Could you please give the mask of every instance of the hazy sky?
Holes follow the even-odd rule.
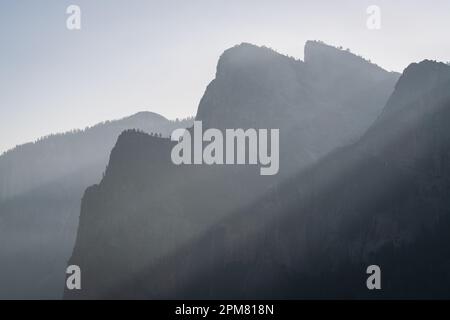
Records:
[[[0,153],[14,146],[50,133],[66,131],[73,128],[81,128],[105,120],[118,118],[145,110],[157,112],[169,118],[195,115],[198,104],[207,84],[213,79],[218,58],[225,49],[242,42],[248,42],[269,46],[280,52],[302,59],[304,42],[309,39],[322,40],[333,45],[340,45],[375,62],[389,70],[402,71],[409,63],[427,59],[450,61],[450,0],[412,0],[369,1],[361,0],[327,1],[201,0],[176,1],[124,0],[0,0]],[[66,8],[71,4],[80,5],[82,12],[82,30],[70,32],[66,27]],[[366,29],[367,11],[369,5],[378,5],[381,9],[381,29],[375,31]]]

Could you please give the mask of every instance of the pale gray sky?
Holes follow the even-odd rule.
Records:
[[[402,71],[409,63],[427,59],[450,61],[450,0],[422,0],[371,1],[359,0],[328,1],[204,0],[177,1],[123,0],[20,0],[1,0],[0,8],[0,153],[18,144],[34,140],[43,135],[87,126],[101,121],[123,117],[144,110],[154,111],[170,118],[195,115],[198,103],[209,81],[213,79],[218,58],[225,49],[242,42],[269,46],[282,53],[302,59],[305,40],[321,40],[336,46],[341,45],[389,70]],[[66,27],[66,8],[71,4],[80,5],[82,12],[82,31],[69,31]],[[381,9],[381,30],[371,31],[366,26],[368,5],[378,5]]]

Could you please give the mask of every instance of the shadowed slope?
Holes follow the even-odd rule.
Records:
[[[83,291],[66,291],[66,298],[98,298],[115,296],[118,291],[121,297],[133,297],[142,293],[132,287],[125,289],[125,285],[169,255],[183,247],[212,228],[220,234],[224,232],[221,223],[234,212],[238,212],[272,190],[277,188],[277,184],[327,152],[359,136],[365,122],[366,128],[376,119],[374,115],[351,121],[356,105],[381,110],[382,105],[361,99],[362,93],[380,84],[370,76],[357,76],[352,81],[358,81],[358,92],[347,89],[344,93],[339,90],[329,94],[321,90],[327,74],[321,74],[305,63],[283,56],[271,50],[246,44],[225,51],[219,62],[216,77],[208,87],[200,104],[196,119],[204,122],[204,127],[231,128],[280,128],[281,170],[280,175],[269,177],[260,176],[258,166],[173,166],[170,160],[171,141],[127,131],[120,137],[111,155],[109,167],[101,183],[88,189],[83,199],[80,224],[75,248],[69,264],[79,264],[83,273]],[[398,76],[376,68],[375,72],[384,74],[386,82],[378,101],[387,100]],[[247,227],[256,229],[267,222],[261,215],[261,220]],[[335,74],[337,80],[340,74],[346,75],[350,72],[338,67]],[[355,68],[359,70],[363,65],[358,57]],[[340,95],[348,97],[347,103],[340,99]],[[240,231],[232,232],[233,236],[240,237]],[[260,208],[254,207],[252,213],[256,215]],[[139,276],[137,282],[148,280]],[[204,245],[216,246],[214,241]],[[351,94],[361,97],[352,100]],[[163,292],[155,292],[156,297]]]
[[[66,264],[74,245],[80,209],[80,200],[86,187],[100,180],[107,164],[110,151],[120,133],[126,129],[135,128],[149,132],[161,133],[167,136],[176,127],[191,126],[192,120],[178,121],[170,121],[159,115],[149,112],[142,112],[117,121],[110,121],[85,129],[47,137],[35,142],[16,147],[0,156],[0,259],[3,271],[0,276],[0,297],[7,298],[53,299],[60,298],[63,290]]]
[[[409,66],[386,107],[384,114],[358,143],[338,150],[300,174],[284,183],[254,203],[225,218],[196,239],[135,277],[136,281],[123,284],[110,293],[111,297],[199,299],[322,298],[449,298],[450,272],[450,251],[446,245],[449,239],[450,219],[450,131],[447,124],[450,120],[450,67],[429,61]],[[365,285],[367,265],[378,264],[382,270],[382,291],[368,291]],[[428,86],[430,79],[437,79],[432,86]],[[417,87],[417,81],[424,84]]]

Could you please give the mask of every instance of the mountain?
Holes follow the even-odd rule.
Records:
[[[284,182],[253,203],[224,218],[194,239],[185,243],[179,248],[109,292],[109,296],[122,298],[132,294],[137,298],[218,299],[379,298],[398,299],[450,299],[450,251],[448,247],[450,223],[450,128],[450,66],[432,61],[409,65],[402,75],[382,114],[360,140],[351,145],[337,149],[315,164]],[[369,291],[366,287],[366,268],[371,264],[379,265],[382,273],[382,290]]]
[[[123,132],[111,153],[109,165],[101,182],[88,188],[83,196],[76,244],[69,263],[81,266],[83,290],[65,292],[65,298],[147,298],[175,297],[180,295],[179,286],[188,280],[194,280],[195,275],[189,274],[179,283],[174,283],[170,278],[177,279],[180,266],[186,271],[202,272],[213,260],[220,261],[219,254],[240,259],[239,246],[268,221],[263,211],[277,208],[284,200],[282,196],[271,202],[261,202],[262,207],[254,205],[269,195],[276,194],[283,182],[302,172],[335,149],[357,140],[376,120],[392,92],[399,75],[388,72],[354,55],[318,42],[307,42],[304,62],[281,55],[270,49],[249,44],[242,44],[228,50],[220,57],[215,78],[208,86],[198,108],[196,120],[202,121],[205,128],[280,128],[280,173],[275,176],[260,176],[256,165],[240,166],[174,166],[169,158],[174,143],[168,139],[150,136],[134,131]],[[193,259],[180,260],[183,264],[174,267],[170,262],[175,253],[183,257],[185,253],[192,254]],[[234,217],[253,217],[247,225],[233,225]],[[205,296],[215,297],[221,293],[211,289]],[[202,254],[196,259],[199,250],[210,255],[212,260]],[[281,229],[276,242],[282,241],[283,233]],[[161,281],[150,275],[154,271]],[[338,83],[333,89],[330,81]],[[251,262],[246,271],[251,272]],[[327,64],[316,61],[331,61]],[[212,237],[203,238],[206,233]]]
[[[191,126],[193,120],[170,121],[160,115],[150,112],[142,112],[120,120],[109,121],[81,130],[45,137],[36,142],[22,145],[0,155],[0,259],[2,263],[2,273],[0,277],[0,297],[9,298],[61,298],[66,264],[74,244],[80,208],[80,200],[85,189],[89,186],[100,180],[108,162],[110,152],[115,142],[122,131],[135,128],[150,133],[159,133],[167,137],[175,128]]]
[[[51,135],[40,139],[36,142],[21,145],[1,155],[0,160],[0,200],[10,199],[63,176],[75,173],[81,168],[87,168],[94,164],[101,167],[94,178],[92,183],[98,180],[108,160],[109,154],[120,133],[127,129],[137,128],[149,132],[156,132],[161,133],[165,136],[169,136],[173,128],[178,125],[153,112],[141,112],[132,116],[116,121],[109,121],[81,130],[76,130],[62,134]],[[185,122],[181,124],[189,126],[191,122]]]
[[[356,141],[377,118],[393,90],[400,74],[387,71],[349,52],[341,50],[317,41],[308,41],[305,45],[304,61],[292,59],[265,47],[259,47],[246,43],[234,47],[225,51],[218,61],[216,76],[209,85],[199,105],[196,120],[201,120],[205,128],[280,128],[280,151],[289,153],[282,156],[283,161],[280,167],[282,177],[289,176],[292,172],[311,164],[338,146],[343,146]]]

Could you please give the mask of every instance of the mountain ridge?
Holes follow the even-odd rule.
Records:
[[[170,141],[132,132],[124,133],[111,155],[115,170],[108,170],[100,184],[87,190],[83,199],[76,245],[69,263],[79,265],[84,272],[85,285],[82,293],[65,291],[65,298],[87,298],[112,297],[121,284],[133,281],[133,276],[157,264],[179,248],[212,228],[220,235],[232,234],[233,239],[238,240],[247,235],[236,232],[225,222],[229,215],[249,206],[266,194],[279,189],[279,184],[289,177],[305,170],[315,161],[335,149],[360,136],[374,120],[394,89],[397,75],[383,72],[389,82],[361,73],[351,79],[351,86],[340,86],[328,92],[322,90],[328,86],[327,74],[316,73],[314,68],[265,48],[245,44],[224,53],[219,60],[216,78],[212,80],[200,102],[196,120],[203,121],[204,128],[280,128],[280,168],[285,171],[273,177],[261,177],[253,166],[173,166],[170,160]],[[213,247],[222,248],[223,238],[219,236],[208,243]],[[126,290],[118,295],[124,297],[142,296]],[[276,202],[263,205],[264,210],[276,207]],[[366,109],[374,109],[373,115],[363,116]],[[151,158],[156,154],[166,161],[156,161]],[[320,149],[318,153],[309,159],[309,155],[318,151],[308,147]],[[106,271],[103,265],[107,263],[112,264]],[[169,279],[162,277],[169,289]],[[156,288],[167,290],[158,282]],[[267,221],[263,218],[254,228]],[[156,179],[156,174],[162,175],[164,179]],[[333,74],[338,77],[345,69]],[[255,214],[261,209],[251,208]],[[145,286],[138,277],[139,286]],[[364,96],[372,91],[372,96]],[[348,97],[351,92],[355,97]]]
[[[420,108],[431,111],[413,126],[405,126],[389,133],[387,140],[383,130],[371,130],[356,143],[336,150],[305,171],[300,173],[268,193],[258,201],[229,215],[195,239],[154,264],[146,267],[126,282],[118,284],[108,296],[116,298],[185,299],[237,299],[362,298],[366,299],[379,298],[389,299],[448,298],[450,250],[442,244],[449,240],[450,216],[448,194],[450,186],[450,131],[447,125],[450,115],[450,94],[447,80],[441,80],[432,91],[436,94],[411,102]],[[375,292],[366,289],[366,267],[372,264],[380,265],[383,279],[383,290]],[[379,140],[377,153],[367,153],[364,145],[375,139]],[[409,108],[400,108],[403,117],[416,112],[414,105]],[[416,86],[412,85],[408,89],[402,88],[401,95],[414,95]],[[415,169],[403,161],[410,157],[415,163]],[[420,76],[422,70],[414,69],[414,76]],[[396,121],[388,121],[389,125],[396,125]],[[444,72],[450,76],[450,67]],[[442,93],[445,99],[437,97]],[[396,101],[410,101],[404,98]]]
[[[80,210],[80,203],[83,193],[87,187],[98,182],[101,178],[107,165],[112,147],[123,130],[135,128],[150,133],[169,135],[174,128],[192,126],[192,119],[177,121],[170,121],[156,113],[142,112],[116,121],[107,121],[93,126],[83,131],[79,130],[51,136],[41,139],[37,142],[21,146],[0,157],[0,258],[4,272],[0,276],[0,281],[3,285],[0,289],[0,297],[27,299],[47,298],[56,299],[61,297],[66,264],[74,245]],[[32,271],[27,267],[33,265]],[[41,279],[36,285],[36,279]]]

